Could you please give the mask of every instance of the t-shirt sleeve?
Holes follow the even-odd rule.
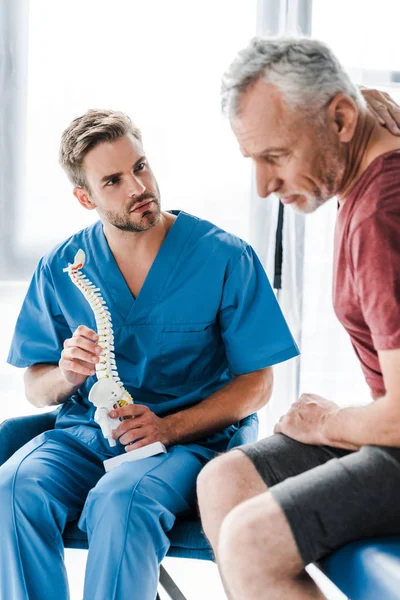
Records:
[[[229,364],[232,371],[235,375],[244,374],[270,366],[289,359],[298,355],[299,351],[285,320],[265,272],[257,256],[251,247],[247,246],[225,282],[221,307],[219,316],[222,335]]]
[[[50,273],[49,273],[41,260],[34,274],[20,312],[16,325],[7,361],[12,365],[19,367],[27,367],[34,364],[43,363],[57,364],[59,362],[64,340],[71,337],[71,331],[61,313]]]
[[[355,283],[364,318],[370,330],[375,349],[379,350],[400,349],[400,214],[381,210],[375,213],[361,224],[352,235],[350,249]]]

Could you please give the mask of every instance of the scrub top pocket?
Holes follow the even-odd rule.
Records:
[[[220,334],[215,322],[214,323],[190,324],[164,326],[161,335],[161,378],[163,386],[176,393],[183,387],[187,390],[194,384],[205,383],[212,372],[218,369],[221,363],[219,356],[221,347]]]

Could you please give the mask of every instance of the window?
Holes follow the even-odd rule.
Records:
[[[58,163],[58,150],[62,132],[72,119],[92,107],[111,108],[127,112],[142,130],[145,148],[161,189],[163,208],[168,209],[179,208],[210,220],[244,238],[248,237],[248,222],[250,194],[250,164],[240,155],[228,122],[221,116],[220,101],[221,76],[237,52],[255,34],[257,0],[206,0],[196,3],[179,0],[130,0],[99,0],[95,2],[38,0],[18,6],[10,0],[7,12],[0,13],[4,34],[10,36],[7,47],[15,51],[18,73],[10,73],[5,83],[16,107],[10,123],[9,112],[2,115],[10,130],[9,141],[18,136],[20,144],[14,158],[16,176],[3,166],[1,178],[13,192],[17,178],[18,192],[0,205],[0,221],[14,246],[12,253],[0,234],[0,254],[8,267],[7,276],[0,270],[0,322],[2,333],[0,348],[1,405],[0,420],[30,411],[23,394],[22,372],[5,364],[14,324],[30,277],[39,257],[68,236],[92,222],[96,215],[81,208],[73,196],[71,186]]]
[[[75,0],[60,4],[51,0],[36,0],[31,4],[29,38],[26,190],[20,207],[17,232],[19,248],[39,254],[96,218],[96,214],[82,210],[71,194],[71,186],[58,164],[58,151],[61,133],[73,118],[92,108],[112,108],[126,112],[142,130],[145,148],[160,185],[164,208],[180,208],[212,220],[246,238],[248,224],[249,166],[238,153],[228,124],[221,116],[219,95],[221,75],[237,51],[254,34],[256,19],[256,1],[191,2],[154,0],[145,2],[120,0],[99,0],[95,5]]]
[[[305,218],[304,278],[303,297],[301,380],[301,390],[319,393],[341,404],[355,404],[370,401],[370,394],[348,336],[334,314],[331,301],[333,244],[333,235],[336,216],[336,201],[330,201],[315,213]],[[397,42],[397,31],[400,14],[400,4],[395,0],[384,0],[378,4],[364,2],[360,0],[327,2],[323,0],[314,0],[312,14],[312,37],[328,43],[355,82],[388,92],[400,104],[400,87],[397,83],[399,68]]]

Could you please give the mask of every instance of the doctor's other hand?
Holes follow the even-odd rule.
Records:
[[[400,107],[391,97],[388,93],[374,89],[370,89],[361,87],[361,92],[365,99],[368,107],[373,116],[378,120],[381,125],[386,127],[389,131],[395,135],[400,135]]]
[[[112,418],[118,418],[127,417],[117,428],[113,430],[113,437],[125,446],[127,452],[140,448],[148,444],[156,442],[160,442],[167,446],[171,443],[169,431],[169,423],[167,419],[159,417],[146,406],[137,404],[130,404],[110,411],[109,416]]]
[[[298,400],[292,404],[287,414],[284,415],[275,426],[274,433],[282,433],[298,441],[306,444],[325,445],[329,443],[326,437],[324,429],[326,421],[329,416],[338,412],[340,408],[333,402],[315,394],[302,394]]]
[[[73,386],[80,387],[86,380],[90,376],[95,375],[95,365],[99,360],[102,349],[96,342],[98,341],[98,334],[84,325],[80,325],[73,334],[72,338],[69,338],[64,341],[64,346],[59,363],[60,370],[65,380]]]

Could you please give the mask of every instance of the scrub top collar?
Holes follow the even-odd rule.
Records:
[[[166,236],[149,271],[137,298],[133,296],[122,274],[110,249],[104,233],[102,224],[99,220],[90,231],[88,242],[98,275],[98,281],[94,281],[99,287],[105,289],[113,304],[109,307],[112,315],[118,313],[122,321],[126,323],[136,322],[147,318],[152,309],[158,302],[159,298],[166,286],[168,278],[172,275],[173,269],[177,267],[184,247],[199,219],[177,209],[169,211],[177,217]]]

